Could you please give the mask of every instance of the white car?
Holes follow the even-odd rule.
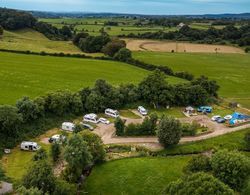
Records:
[[[232,119],[232,115],[227,115],[223,118],[226,120],[231,120]]]
[[[138,108],[138,112],[142,115],[144,116],[148,114],[148,112],[143,106],[139,106]]]
[[[99,122],[104,124],[108,124],[106,125],[110,124],[110,121],[104,118],[99,118]]]
[[[62,135],[56,134],[57,135],[53,135],[50,139],[49,137],[49,142],[52,143],[59,143],[66,140],[66,137]]]
[[[212,121],[216,121],[218,119],[222,117],[220,115],[216,115],[211,118]]]

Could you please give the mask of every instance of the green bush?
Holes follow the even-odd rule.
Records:
[[[211,167],[210,158],[204,155],[197,155],[199,156],[194,156],[188,163],[186,167],[183,169],[187,172],[193,172],[191,173],[200,172],[207,172],[211,170]]]

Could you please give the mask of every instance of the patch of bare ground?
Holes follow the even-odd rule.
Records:
[[[173,52],[171,51],[177,52],[184,53],[182,52],[197,53],[239,53],[243,54],[245,52],[240,48],[239,48],[231,46],[221,45],[201,44],[182,42],[174,42],[150,40],[130,39],[125,39],[127,43],[127,48],[133,51],[145,51],[166,52]]]

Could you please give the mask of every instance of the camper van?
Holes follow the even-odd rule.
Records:
[[[138,108],[138,112],[142,115],[145,116],[149,113],[148,112],[143,106],[139,106]]]
[[[89,122],[97,124],[99,122],[98,118],[96,114],[90,113],[92,114],[87,114],[83,117],[83,121],[88,122]]]
[[[60,143],[66,140],[66,137],[62,135],[56,134],[57,135],[53,135],[50,139],[49,137],[49,142],[52,143]]]
[[[70,132],[74,131],[75,125],[73,123],[69,122],[66,122],[62,123],[62,130],[68,131],[72,131]]]
[[[35,142],[23,141],[21,144],[21,150],[30,151],[36,151],[40,149],[41,147]]]
[[[105,110],[105,114],[108,116],[116,118],[119,117],[119,112],[117,110],[109,109],[109,108]]]

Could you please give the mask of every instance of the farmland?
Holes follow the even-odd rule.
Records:
[[[246,107],[250,108],[250,81],[248,78],[250,74],[250,55],[245,54],[207,54],[175,53],[146,52],[134,52],[134,57],[143,61],[151,63],[158,65],[166,65],[170,67],[175,71],[187,71],[194,74],[196,76],[204,75],[208,77],[217,81],[221,87],[219,93],[223,97],[229,100],[234,100],[239,102]]]
[[[53,91],[61,89],[69,89],[75,91],[83,87],[92,86],[97,79],[104,79],[112,84],[117,85],[123,83],[139,83],[148,73],[148,71],[126,64],[117,62],[86,59],[66,58],[29,55],[6,53],[0,53],[0,73],[1,77],[0,84],[1,91],[0,100],[0,104],[14,104],[17,99],[23,96],[29,96],[33,98],[44,94],[49,91]],[[175,77],[168,77],[168,80],[173,83],[184,81]]]
[[[87,181],[85,190],[90,194],[99,194],[100,192],[103,194],[161,194],[169,182],[177,180],[182,174],[182,169],[186,164],[190,157],[178,157],[158,158],[154,158],[146,157],[144,158],[136,158],[120,160],[110,162],[96,166]]]

